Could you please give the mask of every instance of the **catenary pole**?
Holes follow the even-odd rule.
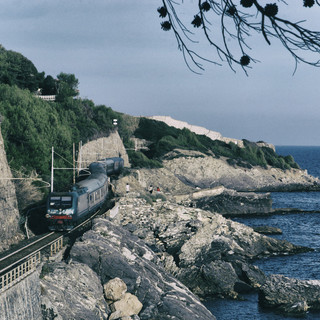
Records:
[[[54,176],[53,178],[54,174],[54,147],[52,147],[52,159],[51,174],[51,192],[53,192],[53,184]]]

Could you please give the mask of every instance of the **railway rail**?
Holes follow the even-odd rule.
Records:
[[[8,289],[23,279],[36,270],[37,266],[44,260],[44,257],[49,257],[54,255],[62,249],[64,245],[64,239],[71,236],[72,234],[76,232],[84,226],[91,222],[94,217],[101,213],[99,209],[96,213],[73,229],[69,231],[58,233],[54,232],[50,232],[31,239],[26,243],[12,250],[5,252],[0,255],[0,293],[1,293]]]

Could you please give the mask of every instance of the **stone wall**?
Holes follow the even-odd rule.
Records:
[[[81,168],[85,168],[91,163],[96,161],[100,159],[114,157],[122,157],[124,160],[125,167],[130,167],[128,156],[126,150],[120,137],[117,131],[112,133],[107,137],[100,138],[96,140],[87,143],[83,145],[81,151]],[[80,160],[78,157],[78,164]]]
[[[6,153],[4,147],[4,142],[0,131],[0,222],[1,220],[0,229],[0,252],[6,250],[10,244],[17,242],[18,240],[22,238],[22,235],[19,228],[19,219],[20,219],[17,202],[15,188],[13,181],[11,180],[12,174],[7,161]]]
[[[18,283],[14,286],[3,292],[0,296],[0,320],[37,320],[42,319],[40,301],[40,293],[39,274],[38,272],[34,272],[26,278]]]

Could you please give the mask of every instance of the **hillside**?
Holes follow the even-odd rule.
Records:
[[[8,161],[15,176],[36,176],[46,182],[50,182],[51,150],[52,145],[58,155],[55,167],[69,167],[72,162],[72,147],[73,143],[77,146],[80,141],[85,142],[107,136],[116,129],[119,133],[127,150],[132,168],[158,168],[163,166],[163,161],[168,159],[167,154],[176,149],[193,150],[218,159],[223,156],[230,165],[249,169],[256,165],[265,168],[270,166],[282,169],[299,168],[291,156],[283,157],[276,154],[273,149],[245,140],[235,143],[230,141],[213,140],[207,136],[194,133],[185,127],[181,129],[172,127],[163,122],[151,119],[134,117],[117,112],[103,105],[96,105],[89,99],[74,98],[78,95],[77,85],[78,81],[74,75],[62,73],[58,74],[55,84],[59,88],[58,92],[49,89],[49,84],[53,77],[37,70],[32,62],[19,53],[8,51],[0,47],[0,63],[2,67],[0,75],[0,102],[1,130],[3,135]],[[56,173],[56,190],[67,190],[71,181],[71,171],[61,170]],[[38,98],[35,92],[41,92],[47,94],[57,94],[56,102],[48,102]],[[133,138],[147,142],[148,148],[134,150]],[[43,184],[39,184],[45,194],[48,189]],[[113,122],[114,118],[118,119],[118,126],[114,127]]]

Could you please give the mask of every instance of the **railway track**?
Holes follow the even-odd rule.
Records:
[[[49,246],[51,242],[55,242],[62,235],[52,232],[39,236],[41,237],[34,237],[26,244],[13,250],[7,251],[0,256],[0,276],[5,272],[9,270],[18,264],[22,262],[37,252]]]
[[[89,218],[81,223],[73,229],[69,231],[59,232],[49,232],[40,236],[37,236],[23,242],[14,248],[1,254],[0,255],[0,293],[11,287],[31,273],[35,271],[37,266],[43,260],[42,256],[52,256],[63,248],[64,239],[79,236],[79,230],[81,230],[93,220],[97,215],[101,214],[101,210],[99,210]]]

